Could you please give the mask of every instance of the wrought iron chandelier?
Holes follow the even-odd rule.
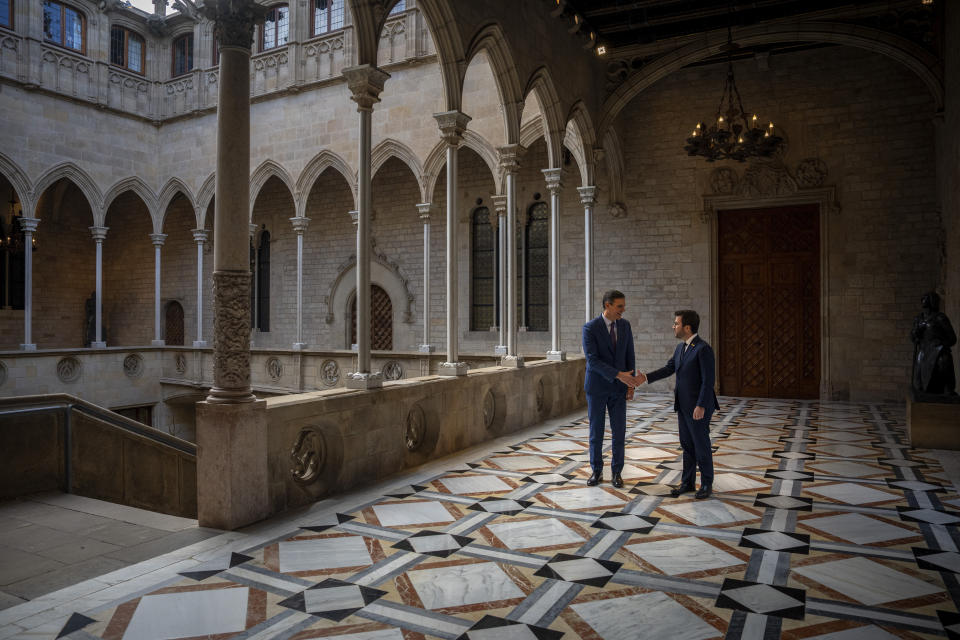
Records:
[[[727,73],[723,91],[713,123],[706,127],[701,120],[686,141],[685,150],[689,156],[703,156],[710,162],[727,159],[743,162],[752,157],[768,157],[775,153],[783,145],[783,138],[776,135],[773,122],[763,125],[758,115],[754,114],[748,119],[747,113],[743,108],[741,96],[736,86],[732,62],[732,52],[739,46],[733,43],[731,30],[728,26],[728,41],[725,47],[727,54]]]

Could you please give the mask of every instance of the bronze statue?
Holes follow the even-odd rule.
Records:
[[[912,384],[913,391],[918,394],[955,396],[955,377],[953,361],[950,348],[956,344],[957,340],[954,330],[946,314],[940,311],[940,296],[933,291],[922,296],[922,312],[915,317],[910,339],[915,343]]]

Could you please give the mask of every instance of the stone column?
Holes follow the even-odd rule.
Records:
[[[517,317],[517,289],[516,238],[517,207],[516,198],[516,177],[519,167],[519,145],[507,145],[499,149],[501,160],[501,171],[504,177],[506,188],[506,227],[505,231],[506,265],[506,297],[507,339],[506,343],[507,353],[501,360],[502,366],[523,367],[524,361],[517,351],[518,332]]]
[[[551,223],[550,228],[550,314],[551,348],[546,354],[548,360],[566,360],[566,353],[561,350],[560,329],[561,318],[560,311],[560,266],[559,253],[560,233],[559,228],[560,206],[560,194],[563,187],[562,176],[562,169],[556,168],[542,170],[550,196]]]
[[[197,318],[197,326],[196,339],[191,346],[197,348],[205,348],[209,345],[203,338],[203,255],[204,245],[208,238],[208,232],[204,229],[193,229],[192,231],[194,240],[197,245],[197,294],[196,298]]]
[[[594,299],[593,283],[594,271],[592,246],[593,230],[593,222],[592,215],[593,207],[596,201],[596,186],[585,186],[577,189],[581,203],[584,207],[584,253],[585,269],[584,276],[585,298],[585,322],[589,322],[594,316],[593,308],[596,303]]]
[[[37,347],[32,341],[32,254],[33,234],[37,229],[40,219],[34,218],[21,217],[19,223],[24,235],[25,287],[24,308],[24,341],[20,346],[21,350],[28,351],[35,351]]]
[[[430,342],[430,326],[431,291],[430,287],[431,267],[430,243],[432,203],[421,203],[416,205],[419,213],[420,218],[423,223],[424,245],[423,268],[424,272],[423,289],[423,340],[418,349],[422,353],[431,353],[436,349]]]
[[[370,314],[370,262],[371,258],[370,241],[370,221],[372,213],[371,198],[371,157],[372,153],[371,136],[373,105],[378,102],[389,74],[371,65],[367,64],[350,67],[343,70],[359,115],[359,125],[358,208],[356,265],[357,285],[356,293],[357,307],[357,371],[346,376],[345,384],[348,389],[369,389],[382,386],[382,373],[371,371],[370,342],[371,319]]]
[[[302,322],[303,304],[303,235],[311,218],[303,217],[292,217],[290,220],[297,235],[297,336],[296,341],[293,345],[293,350],[302,350],[307,347],[303,340]]]
[[[507,354],[506,338],[507,322],[506,293],[506,252],[505,247],[507,195],[494,195],[492,199],[496,223],[494,227],[496,231],[495,242],[497,257],[495,269],[496,282],[495,287],[498,291],[496,302],[499,312],[497,321],[499,326],[499,342],[495,349],[495,355],[502,356]]]
[[[449,376],[466,375],[468,368],[467,364],[459,361],[458,345],[459,337],[458,269],[459,251],[457,240],[458,221],[457,216],[458,193],[457,188],[458,173],[457,156],[458,150],[463,138],[463,134],[471,118],[460,111],[449,111],[434,115],[440,129],[442,138],[446,145],[446,205],[447,209],[446,224],[446,281],[447,289],[446,312],[446,342],[447,360],[440,365],[439,374]]]
[[[91,348],[106,348],[106,343],[102,337],[102,246],[109,228],[101,226],[88,227],[96,244],[95,271],[95,320],[96,340],[91,343]]]
[[[253,0],[216,0],[204,4],[204,15],[214,22],[214,32],[220,43],[219,92],[217,110],[217,150],[214,229],[214,337],[213,354],[214,382],[206,401],[197,404],[197,485],[199,526],[234,529],[265,518],[270,513],[266,402],[256,400],[251,388],[250,351],[249,187],[250,157],[250,60],[254,23],[264,12]]]
[[[164,346],[166,341],[162,338],[161,319],[161,249],[168,234],[154,233],[150,237],[155,248],[155,280],[154,284],[155,320],[155,336],[151,344],[153,346]]]

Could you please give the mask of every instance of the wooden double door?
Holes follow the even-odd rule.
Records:
[[[723,210],[718,213],[719,301],[719,366],[720,392],[725,395],[750,397],[815,398],[820,394],[820,229],[818,204],[762,209]]]

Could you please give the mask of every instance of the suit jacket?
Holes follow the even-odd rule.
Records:
[[[663,368],[647,374],[647,381],[652,383],[676,373],[675,400],[674,410],[691,416],[695,407],[700,406],[706,410],[706,415],[710,415],[719,405],[714,391],[715,375],[715,358],[713,350],[707,342],[697,336],[692,342],[686,354],[682,354],[685,343],[681,342],[677,347],[674,354]]]
[[[629,322],[621,318],[616,321],[617,344],[615,350],[604,319],[601,315],[583,325],[582,336],[583,350],[586,357],[586,370],[584,388],[587,394],[610,394],[618,391],[626,394],[627,386],[615,378],[620,371],[635,371],[635,358],[632,332]]]

